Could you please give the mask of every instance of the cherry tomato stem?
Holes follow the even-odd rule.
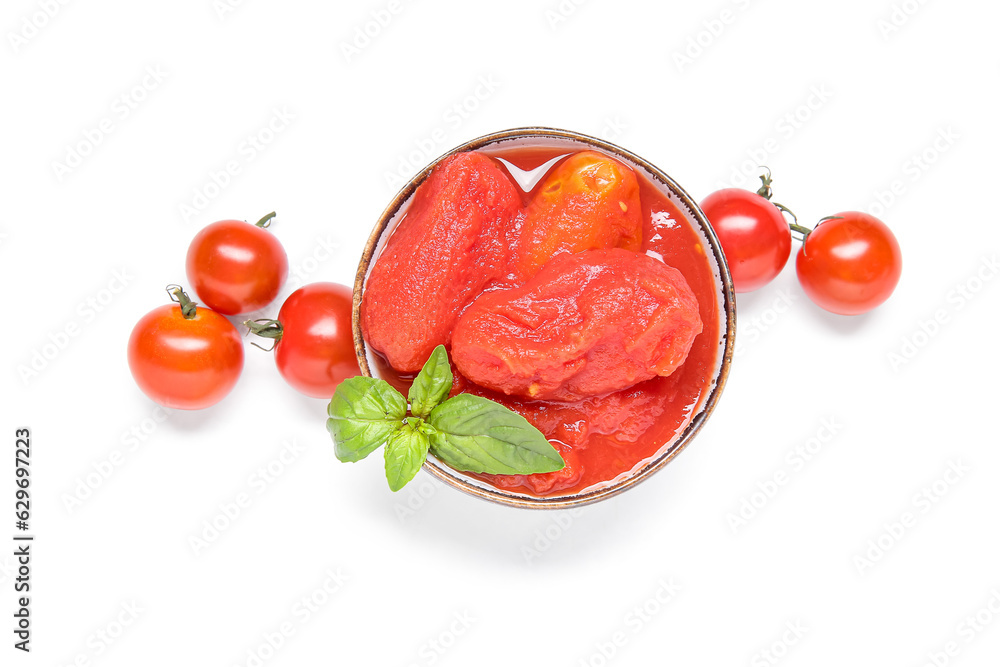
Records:
[[[258,221],[255,225],[260,228],[268,228],[270,225],[270,221],[276,216],[276,212],[272,212],[266,215]]]
[[[268,351],[273,350],[275,345],[280,341],[284,331],[282,324],[278,320],[268,319],[260,319],[256,320],[247,320],[242,323],[247,327],[249,332],[255,335],[275,341],[271,348],[265,348],[255,342],[251,341],[251,344],[263,350]]]
[[[772,190],[770,186],[773,181],[771,172],[769,168],[763,165],[763,168],[766,172],[758,177],[762,180],[762,184],[755,193],[770,201],[773,195]]]
[[[197,303],[192,301],[180,285],[167,285],[167,291],[170,295],[172,300],[179,304],[181,309],[182,315],[185,319],[193,319],[197,313]]]

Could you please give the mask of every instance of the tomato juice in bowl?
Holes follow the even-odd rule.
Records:
[[[459,472],[429,455],[424,467],[443,481],[475,496],[508,505],[533,508],[562,508],[590,503],[622,492],[664,466],[686,446],[712,412],[728,376],[735,332],[735,303],[730,275],[716,236],[695,202],[668,176],[638,156],[609,143],[577,133],[545,128],[521,128],[488,135],[464,144],[442,156],[410,181],[384,211],[370,238],[360,262],[354,290],[353,332],[359,364],[364,374],[383,378],[403,392],[416,373],[410,368],[400,372],[365,341],[360,309],[368,280],[388,240],[408,212],[415,192],[441,163],[457,153],[474,151],[491,159],[514,184],[523,208],[550,193],[540,193],[550,174],[584,152],[594,151],[635,173],[638,206],[619,205],[641,224],[641,238],[621,240],[616,257],[632,252],[652,256],[680,272],[695,297],[701,327],[676,370],[605,393],[536,398],[536,383],[527,391],[506,392],[473,383],[456,371],[456,389],[488,397],[518,412],[541,431],[563,455],[568,465],[563,471],[527,476],[502,476]],[[515,283],[474,288],[468,306],[486,293],[531,283],[529,278],[517,278],[518,267],[507,276]],[[531,243],[541,248],[548,240],[543,230]],[[530,234],[522,215],[516,234]],[[531,256],[520,263],[537,272]],[[451,293],[459,286],[441,285],[441,293]],[[613,376],[619,369],[605,366],[606,375]],[[518,242],[503,238],[498,245]]]

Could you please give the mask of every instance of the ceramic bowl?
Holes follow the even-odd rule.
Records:
[[[442,160],[457,152],[492,148],[511,141],[511,146],[533,145],[567,147],[567,153],[592,148],[614,156],[644,175],[666,195],[703,239],[705,247],[711,250],[706,254],[716,279],[719,318],[718,351],[714,373],[709,382],[709,390],[685,427],[659,448],[655,455],[614,479],[571,494],[540,497],[497,489],[471,476],[448,467],[431,455],[423,468],[448,485],[485,500],[516,507],[542,509],[563,509],[580,506],[615,496],[644,481],[671,461],[694,439],[712,413],[722,392],[730,369],[735,335],[735,300],[731,276],[718,240],[710,224],[696,202],[667,174],[639,156],[609,142],[572,131],[540,127],[527,127],[501,131],[480,137],[457,147],[438,158],[412,178],[392,200],[377,221],[360,260],[353,292],[353,330],[354,344],[360,368],[365,375],[372,376],[376,368],[362,335],[360,325],[360,306],[369,269],[416,189]]]

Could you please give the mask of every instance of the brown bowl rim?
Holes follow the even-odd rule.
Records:
[[[723,299],[726,316],[725,348],[717,379],[702,409],[686,427],[672,447],[631,476],[611,486],[566,496],[537,497],[514,494],[495,489],[483,489],[457,476],[451,469],[429,457],[422,467],[444,483],[473,496],[503,505],[532,509],[565,509],[579,507],[613,497],[642,482],[661,469],[685,449],[714,410],[728,378],[733,355],[736,325],[735,293],[729,268],[714,230],[696,201],[673,179],[657,167],[634,153],[608,141],[573,131],[539,126],[529,126],[504,130],[477,137],[439,156],[412,178],[395,196],[380,216],[366,244],[358,267],[353,290],[352,328],[355,352],[363,375],[372,377],[360,324],[360,305],[369,266],[383,234],[399,209],[440,162],[455,153],[478,149],[507,140],[527,138],[552,138],[579,142],[627,159],[645,169],[674,193],[697,221],[710,244],[719,268],[723,285]]]

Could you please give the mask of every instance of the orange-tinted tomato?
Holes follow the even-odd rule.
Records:
[[[128,363],[133,376],[140,389],[153,401],[166,407],[184,409],[202,409],[217,403],[231,391],[241,374],[244,361],[243,342],[235,327],[223,316],[207,308],[198,307],[193,319],[184,319],[180,305],[168,304],[155,309],[140,319],[133,330],[128,345]]]
[[[534,198],[527,208],[512,262],[511,271],[516,282],[521,283],[536,274],[546,262],[559,253],[574,253],[589,249],[624,248],[630,250],[639,250],[642,242],[642,222],[638,182],[632,169],[612,158],[594,151],[584,151],[571,155],[546,176]]]

